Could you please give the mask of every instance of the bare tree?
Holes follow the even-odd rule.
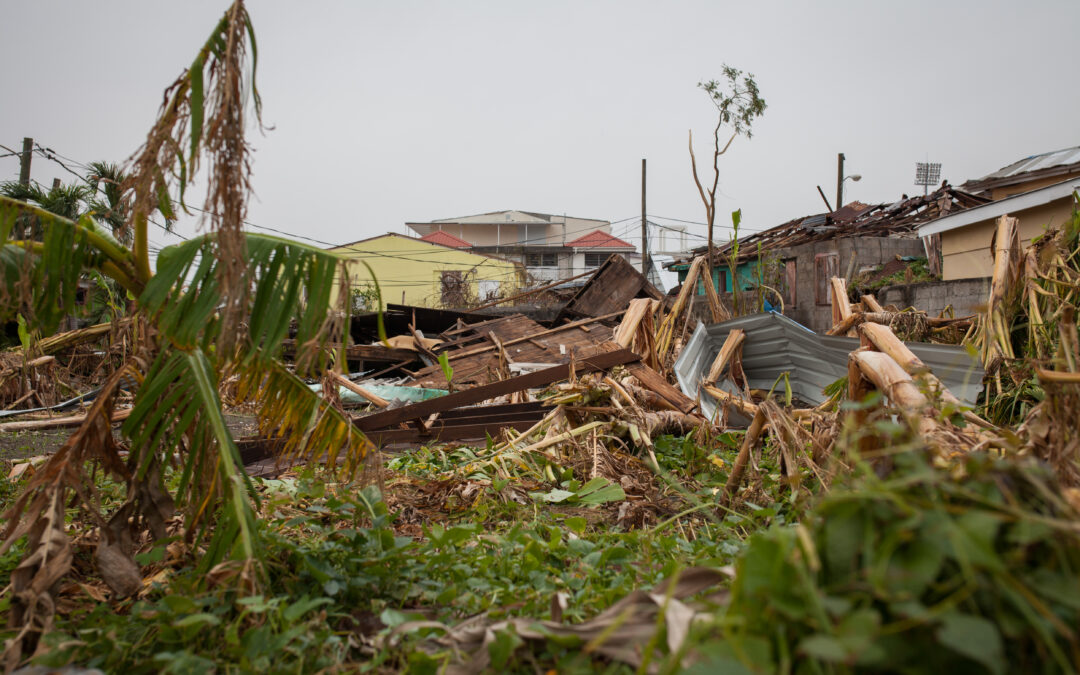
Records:
[[[720,156],[726,152],[735,138],[741,134],[751,139],[753,121],[764,113],[766,102],[760,95],[759,89],[753,75],[724,64],[722,68],[724,81],[713,80],[699,82],[697,86],[707,93],[719,113],[714,131],[713,178],[711,187],[706,191],[699,177],[693,148],[692,130],[689,135],[689,147],[694,179],[706,211],[706,221],[708,229],[708,264],[711,270],[714,252],[713,236],[715,213],[715,196],[719,179],[718,161]],[[733,132],[721,149],[721,129],[727,125]]]

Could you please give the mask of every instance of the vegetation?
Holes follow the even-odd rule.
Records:
[[[198,568],[200,584],[214,583],[256,591],[269,579],[254,508],[258,496],[240,465],[237,449],[223,419],[218,389],[224,377],[234,378],[239,398],[254,403],[264,433],[284,439],[290,456],[323,455],[333,467],[340,454],[346,470],[355,470],[369,445],[339,411],[310,390],[297,375],[320,375],[332,367],[328,348],[340,344],[348,307],[330,308],[331,286],[344,261],[331,253],[277,238],[246,234],[242,227],[248,196],[248,147],[244,139],[246,101],[252,101],[258,118],[260,103],[255,83],[256,47],[249,15],[239,0],[228,9],[189,68],[168,89],[158,118],[120,187],[112,214],[80,213],[77,221],[11,198],[0,197],[0,320],[23,316],[30,329],[49,335],[75,306],[77,286],[84,274],[98,274],[113,281],[134,299],[136,354],[105,383],[84,423],[32,478],[6,512],[2,556],[23,540],[25,555],[11,576],[10,621],[19,630],[4,651],[9,667],[34,650],[40,635],[49,630],[55,605],[54,586],[75,563],[65,521],[69,503],[90,515],[73,534],[99,528],[94,563],[118,598],[135,594],[142,582],[132,554],[139,544],[178,535],[187,546],[202,547]],[[174,192],[182,208],[184,188],[208,164],[207,233],[159,252],[156,271],[151,271],[147,229],[153,211],[174,217]],[[108,425],[117,392],[135,382],[135,406],[121,431],[131,453],[124,459]],[[103,470],[124,486],[124,502],[108,505],[94,481]],[[281,343],[296,321],[297,371],[287,370],[280,360]],[[175,484],[167,486],[163,480],[170,467],[178,468]],[[184,511],[182,526],[170,526],[176,506]]]

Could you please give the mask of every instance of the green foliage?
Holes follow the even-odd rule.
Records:
[[[807,672],[870,670],[914,672],[933,664],[935,670],[990,673],[1075,670],[1078,643],[1073,629],[1080,620],[1080,541],[1067,506],[1053,495],[1052,480],[1039,467],[972,455],[957,472],[934,468],[916,452],[895,456],[896,470],[883,480],[867,468],[840,490],[834,488],[804,520],[805,526],[774,527],[753,537],[737,567],[731,603],[721,621],[706,633],[728,642],[745,668]]]
[[[765,100],[760,95],[760,91],[753,75],[725,64],[721,67],[724,81],[712,80],[699,82],[697,86],[707,93],[719,112],[719,124],[731,126],[735,135],[745,134],[748,138],[752,137],[752,125],[754,120],[762,115],[767,107]]]
[[[856,279],[851,286],[861,294],[872,293],[882,288],[898,284],[927,282],[936,278],[930,273],[928,259],[924,257],[919,257],[909,263],[908,267],[892,274],[870,282],[863,283]]]
[[[453,384],[453,369],[449,362],[449,358],[446,352],[441,352],[438,356],[438,363],[449,388],[452,390]]]

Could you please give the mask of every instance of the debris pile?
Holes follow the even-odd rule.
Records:
[[[963,317],[930,316],[924,311],[913,308],[900,309],[893,305],[882,306],[873,295],[861,295],[858,302],[850,303],[847,285],[843,278],[831,277],[830,282],[833,327],[826,331],[827,335],[857,336],[855,330],[860,324],[870,323],[888,326],[903,340],[947,344],[961,344],[972,325],[973,316]]]

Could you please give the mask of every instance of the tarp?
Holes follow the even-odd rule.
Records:
[[[683,392],[692,398],[698,398],[700,383],[708,372],[729,332],[736,328],[747,332],[742,351],[742,363],[750,388],[769,390],[782,372],[788,372],[793,394],[805,401],[816,405],[825,400],[822,388],[847,375],[848,354],[860,346],[857,338],[821,335],[778,313],[770,312],[745,316],[712,325],[699,324],[675,364],[676,377]],[[920,358],[958,399],[973,406],[982,388],[983,369],[976,356],[963,347],[925,343],[907,343],[908,347]],[[706,394],[701,394],[701,409],[711,418],[716,411],[716,402]],[[721,384],[721,388],[735,393],[737,389],[728,381]]]

